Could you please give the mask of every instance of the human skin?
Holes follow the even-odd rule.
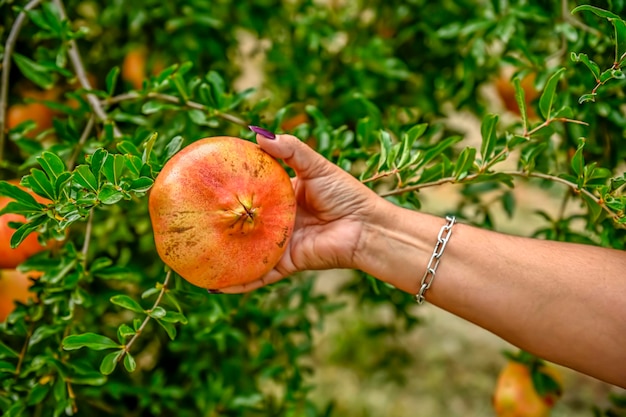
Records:
[[[456,223],[432,285],[425,295],[426,301],[486,329],[513,344],[544,359],[570,368],[626,389],[626,253],[617,250],[577,244],[518,237]],[[295,228],[287,250],[273,270],[250,284],[221,289],[225,293],[247,292],[277,281],[298,271],[342,268],[359,269],[410,294],[417,294],[444,219],[428,214],[399,207],[380,197],[352,176],[324,158],[294,136],[278,135],[272,140],[257,134],[257,141],[264,150],[293,168],[296,174],[292,180],[298,204]]]

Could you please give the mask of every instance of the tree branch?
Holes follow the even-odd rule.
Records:
[[[579,188],[577,184],[557,176],[537,172],[513,171],[499,171],[494,173],[502,174],[524,178],[538,178],[558,183],[565,185],[575,191],[584,194],[597,204],[615,221],[619,220],[620,216],[609,208],[603,201],[603,200],[584,188]],[[384,197],[402,194],[409,192],[414,192],[426,188],[448,184],[460,184],[467,183],[486,174],[482,173],[475,173],[467,176],[460,180],[455,177],[446,177],[433,181],[395,189],[388,191],[379,193],[380,196]]]
[[[69,48],[68,54],[82,88],[88,91],[86,97],[96,117],[102,122],[106,122],[110,120],[107,114],[104,110],[97,96],[89,92],[92,88],[82,61],[76,41],[72,39],[68,41]],[[62,19],[67,20],[67,15],[62,0],[52,0],[59,10]],[[113,125],[113,133],[115,138],[120,138],[122,134],[114,123]]]
[[[124,357],[129,353],[132,346],[139,337],[148,323],[152,317],[148,314],[138,329],[133,336],[124,347],[123,352],[118,358],[117,361],[118,363],[122,361]],[[166,275],[165,279],[161,287],[161,289],[152,307],[148,312],[148,313],[155,309],[160,303],[167,289],[172,273],[170,269]]]
[[[245,127],[247,127],[249,123],[237,116],[210,108],[200,103],[192,101],[185,101],[176,96],[160,93],[152,92],[142,95],[136,92],[127,92],[101,101],[102,105],[107,106],[117,104],[124,101],[130,101],[145,98],[154,99],[165,102],[182,105],[182,106],[210,113],[217,117],[229,122]]]
[[[3,161],[6,136],[6,119],[8,99],[9,78],[11,63],[11,57],[20,31],[27,17],[27,12],[40,4],[42,0],[31,0],[18,15],[12,27],[6,42],[4,52],[2,63],[2,74],[0,84],[0,163]]]

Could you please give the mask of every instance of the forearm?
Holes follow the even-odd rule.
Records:
[[[510,236],[456,223],[438,269],[435,280],[425,296],[429,302],[490,331],[518,346],[547,359],[626,388],[626,253],[588,246]],[[440,229],[446,220],[384,204],[368,225],[357,256],[357,267],[413,295],[419,290],[421,278],[431,255]]]

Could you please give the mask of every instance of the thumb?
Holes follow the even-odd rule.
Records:
[[[295,136],[285,134],[277,135],[272,134],[273,138],[268,135],[257,132],[256,140],[259,145],[263,150],[275,158],[281,159],[290,167],[295,171],[297,176],[301,178],[309,178],[318,176],[323,172],[327,171],[332,164],[328,161],[325,158]]]

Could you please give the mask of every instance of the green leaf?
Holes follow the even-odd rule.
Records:
[[[80,185],[85,188],[94,192],[98,192],[98,182],[92,171],[89,166],[85,165],[78,165],[74,170],[73,175],[73,179]]]
[[[149,162],[154,145],[158,136],[158,132],[153,132],[146,141],[144,151],[142,155],[142,162],[145,164]]]
[[[585,193],[581,193],[582,198],[586,203],[589,209],[590,219],[591,222],[594,223],[599,219],[602,212],[602,208],[595,200]]]
[[[583,53],[577,54],[572,51],[571,56],[572,61],[577,62],[581,62],[586,65],[593,75],[595,80],[599,80],[600,76],[600,67],[585,54]]]
[[[502,203],[503,207],[509,218],[512,218],[514,214],[515,210],[516,202],[515,195],[510,191],[506,191],[502,196]]]
[[[209,71],[205,77],[208,82],[210,87],[211,97],[216,109],[222,109],[224,105],[224,98],[226,87],[225,81],[220,74],[215,71]]]
[[[20,54],[14,52],[12,56],[16,64],[24,76],[39,86],[44,89],[50,89],[54,84],[54,79],[50,70],[46,67]]]
[[[570,163],[572,169],[578,178],[582,177],[584,165],[583,150],[585,144],[584,140],[580,140],[577,150],[573,156]]]
[[[119,350],[119,351],[108,353],[103,359],[100,365],[100,372],[104,375],[110,375],[115,369],[120,357],[124,354],[124,350]]]
[[[496,128],[498,120],[498,115],[493,114],[489,114],[483,118],[481,125],[481,134],[482,138],[481,147],[481,153],[482,163],[484,164],[488,163],[492,155],[496,145],[497,137]]]
[[[158,320],[157,318],[156,322],[163,327],[170,338],[172,340],[176,339],[176,335],[177,333],[176,328],[173,323],[168,322],[163,320]]]
[[[111,339],[105,336],[93,333],[83,333],[85,334],[73,335],[68,336],[63,340],[62,345],[63,349],[68,350],[76,350],[85,347],[92,350],[101,350],[117,348],[122,346]]]
[[[418,166],[423,166],[444,152],[450,147],[464,139],[460,136],[451,136],[440,141],[434,146],[424,151],[423,155],[416,154],[416,156],[422,156],[418,163]]]
[[[37,194],[45,197],[51,200],[56,200],[55,190],[47,175],[41,170],[34,168],[32,168],[28,180],[30,188]]]
[[[409,129],[406,133],[407,140],[410,145],[412,146],[415,142],[418,139],[423,136],[423,135],[426,131],[428,127],[428,123],[423,123],[414,126]]]
[[[115,154],[110,154],[104,162],[103,170],[102,171],[104,175],[108,181],[115,185],[119,185],[125,166],[125,161],[123,155]]]
[[[549,120],[553,109],[556,89],[561,76],[565,72],[565,68],[560,68],[549,78],[539,100],[539,108],[541,113],[545,120]]]
[[[97,180],[98,184],[101,177],[101,172],[105,162],[109,155],[107,150],[102,148],[98,148],[92,155],[89,160],[90,169],[92,173]]]
[[[23,224],[15,231],[11,237],[10,244],[12,248],[18,247],[23,241],[29,235],[37,230],[48,218],[44,216],[41,216],[32,220],[28,223]]]
[[[130,155],[137,156],[141,156],[141,152],[135,144],[129,141],[120,141],[116,146],[120,153]]]
[[[525,92],[521,85],[520,77],[514,77],[513,82],[515,92],[515,96],[522,120],[524,131],[527,132],[528,130],[528,121],[527,110],[526,105]]]
[[[132,191],[138,193],[142,193],[146,192],[151,188],[154,183],[154,182],[151,178],[145,177],[141,177],[134,180],[130,183],[130,191]]]
[[[131,327],[125,324],[123,324],[119,326],[118,331],[118,339],[120,339],[120,341],[124,340],[135,335],[136,333]]]
[[[457,160],[454,171],[455,173],[455,180],[460,180],[466,177],[469,171],[473,165],[475,160],[476,153],[476,149],[472,147],[467,147],[462,151]]]
[[[106,205],[112,205],[117,203],[124,198],[124,193],[120,190],[116,189],[113,185],[109,184],[105,184],[98,192],[98,200]]]
[[[44,151],[37,159],[38,162],[51,180],[55,180],[61,175],[66,172],[66,166],[62,159],[54,153],[48,151]]]
[[[141,305],[134,300],[128,296],[121,294],[111,297],[110,301],[114,304],[129,310],[140,313],[144,313],[145,311],[141,306]]]
[[[388,163],[387,159],[391,151],[392,144],[391,137],[389,133],[385,131],[381,131],[379,139],[380,147],[380,158],[378,166],[378,171],[387,164],[388,169],[392,167]]]
[[[581,5],[574,8],[571,13],[573,14],[577,13],[581,11],[588,11],[592,12],[598,16],[609,19],[620,19],[619,16],[611,12],[594,6],[588,5]]]
[[[0,342],[0,357],[9,357],[18,358],[19,354],[14,350],[5,344],[1,341]]]
[[[106,90],[108,95],[111,96],[114,94],[119,74],[120,74],[120,69],[117,65],[108,72],[106,77],[105,80],[105,84]]]
[[[21,188],[15,185],[9,183],[5,181],[0,181],[0,196],[5,196],[15,200],[23,205],[30,207],[35,211],[41,210],[41,208],[45,206],[37,202],[33,196],[29,193],[25,191]]]
[[[128,372],[133,372],[136,368],[136,363],[134,358],[128,353],[124,356],[124,360],[123,360],[125,368]]]
[[[173,156],[181,149],[184,142],[184,138],[179,135],[174,137],[169,141],[164,150],[164,161],[169,160]]]

